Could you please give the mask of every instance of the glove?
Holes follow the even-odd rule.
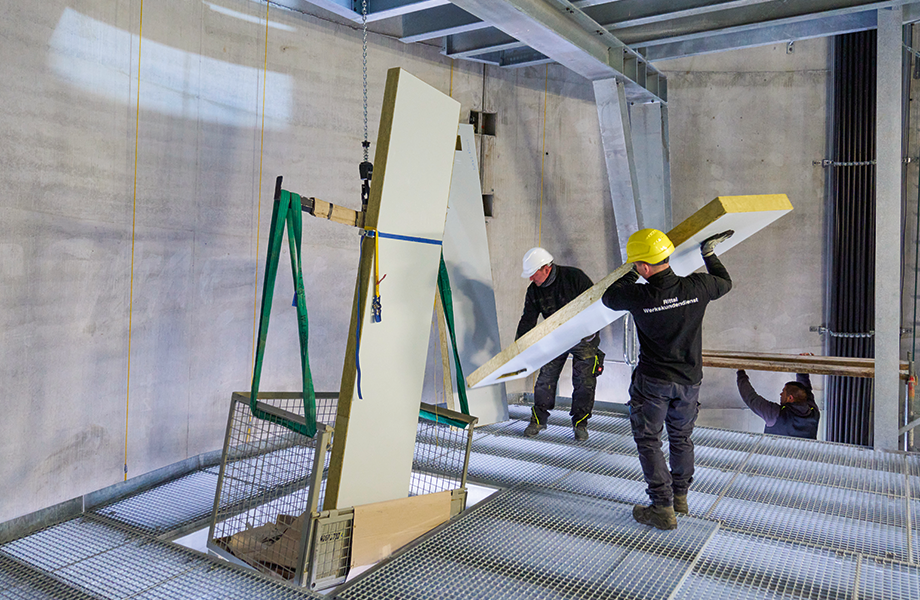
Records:
[[[721,233],[711,236],[703,241],[700,246],[700,250],[703,257],[706,257],[714,254],[715,247],[720,243],[730,238],[734,234],[734,230],[728,230]]]

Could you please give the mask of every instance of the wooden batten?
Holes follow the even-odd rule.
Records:
[[[874,358],[839,357],[761,353],[750,353],[734,351],[703,351],[703,366],[707,367],[724,368],[823,375],[871,378],[875,376]],[[908,363],[902,361],[900,367],[900,379],[908,378]]]

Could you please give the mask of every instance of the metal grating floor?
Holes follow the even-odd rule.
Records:
[[[49,527],[31,535],[0,545],[0,598],[117,599],[193,598],[248,599],[255,597],[286,599],[324,597],[281,584],[174,544],[162,541],[133,529],[111,524],[92,516],[84,516]]]
[[[560,598],[583,599],[620,598],[666,598],[676,589],[718,526],[714,523],[687,518],[678,532],[663,532],[634,523],[630,507],[524,484],[496,495],[413,548],[342,589],[335,597],[344,600],[422,599],[439,598]],[[636,573],[654,573],[655,577],[635,577]]]
[[[470,461],[469,481],[511,489],[482,504],[339,590],[337,598],[648,598],[705,599],[804,598],[920,599],[920,455],[883,452],[852,446],[701,428],[694,432],[697,470],[689,498],[691,517],[680,517],[677,532],[660,532],[632,523],[629,505],[648,501],[628,419],[622,414],[594,414],[587,444],[574,441],[567,411],[552,411],[548,429],[531,439],[521,436],[531,413],[528,406],[512,405],[510,421],[476,429]],[[208,518],[213,508],[218,470],[210,466],[0,546],[0,598],[321,598],[164,541]],[[435,487],[441,440],[421,436],[413,478]],[[278,468],[276,487],[295,486],[303,476],[298,469]],[[279,450],[278,465],[293,462]],[[245,507],[245,496],[227,500]]]

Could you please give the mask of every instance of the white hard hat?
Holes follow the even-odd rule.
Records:
[[[550,253],[541,247],[534,247],[526,252],[523,258],[523,268],[521,278],[528,279],[540,268],[553,262],[554,259]]]

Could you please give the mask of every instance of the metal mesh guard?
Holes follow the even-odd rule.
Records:
[[[310,506],[309,490],[316,452],[315,446],[320,436],[309,438],[270,421],[253,417],[246,396],[234,394],[231,405],[209,546],[230,555],[262,572],[286,580],[293,580],[303,568],[305,547],[304,541],[315,506]],[[259,396],[260,404],[300,416],[304,415],[302,399],[298,394],[265,394]],[[317,421],[323,423],[334,420],[335,404],[317,399]]]

